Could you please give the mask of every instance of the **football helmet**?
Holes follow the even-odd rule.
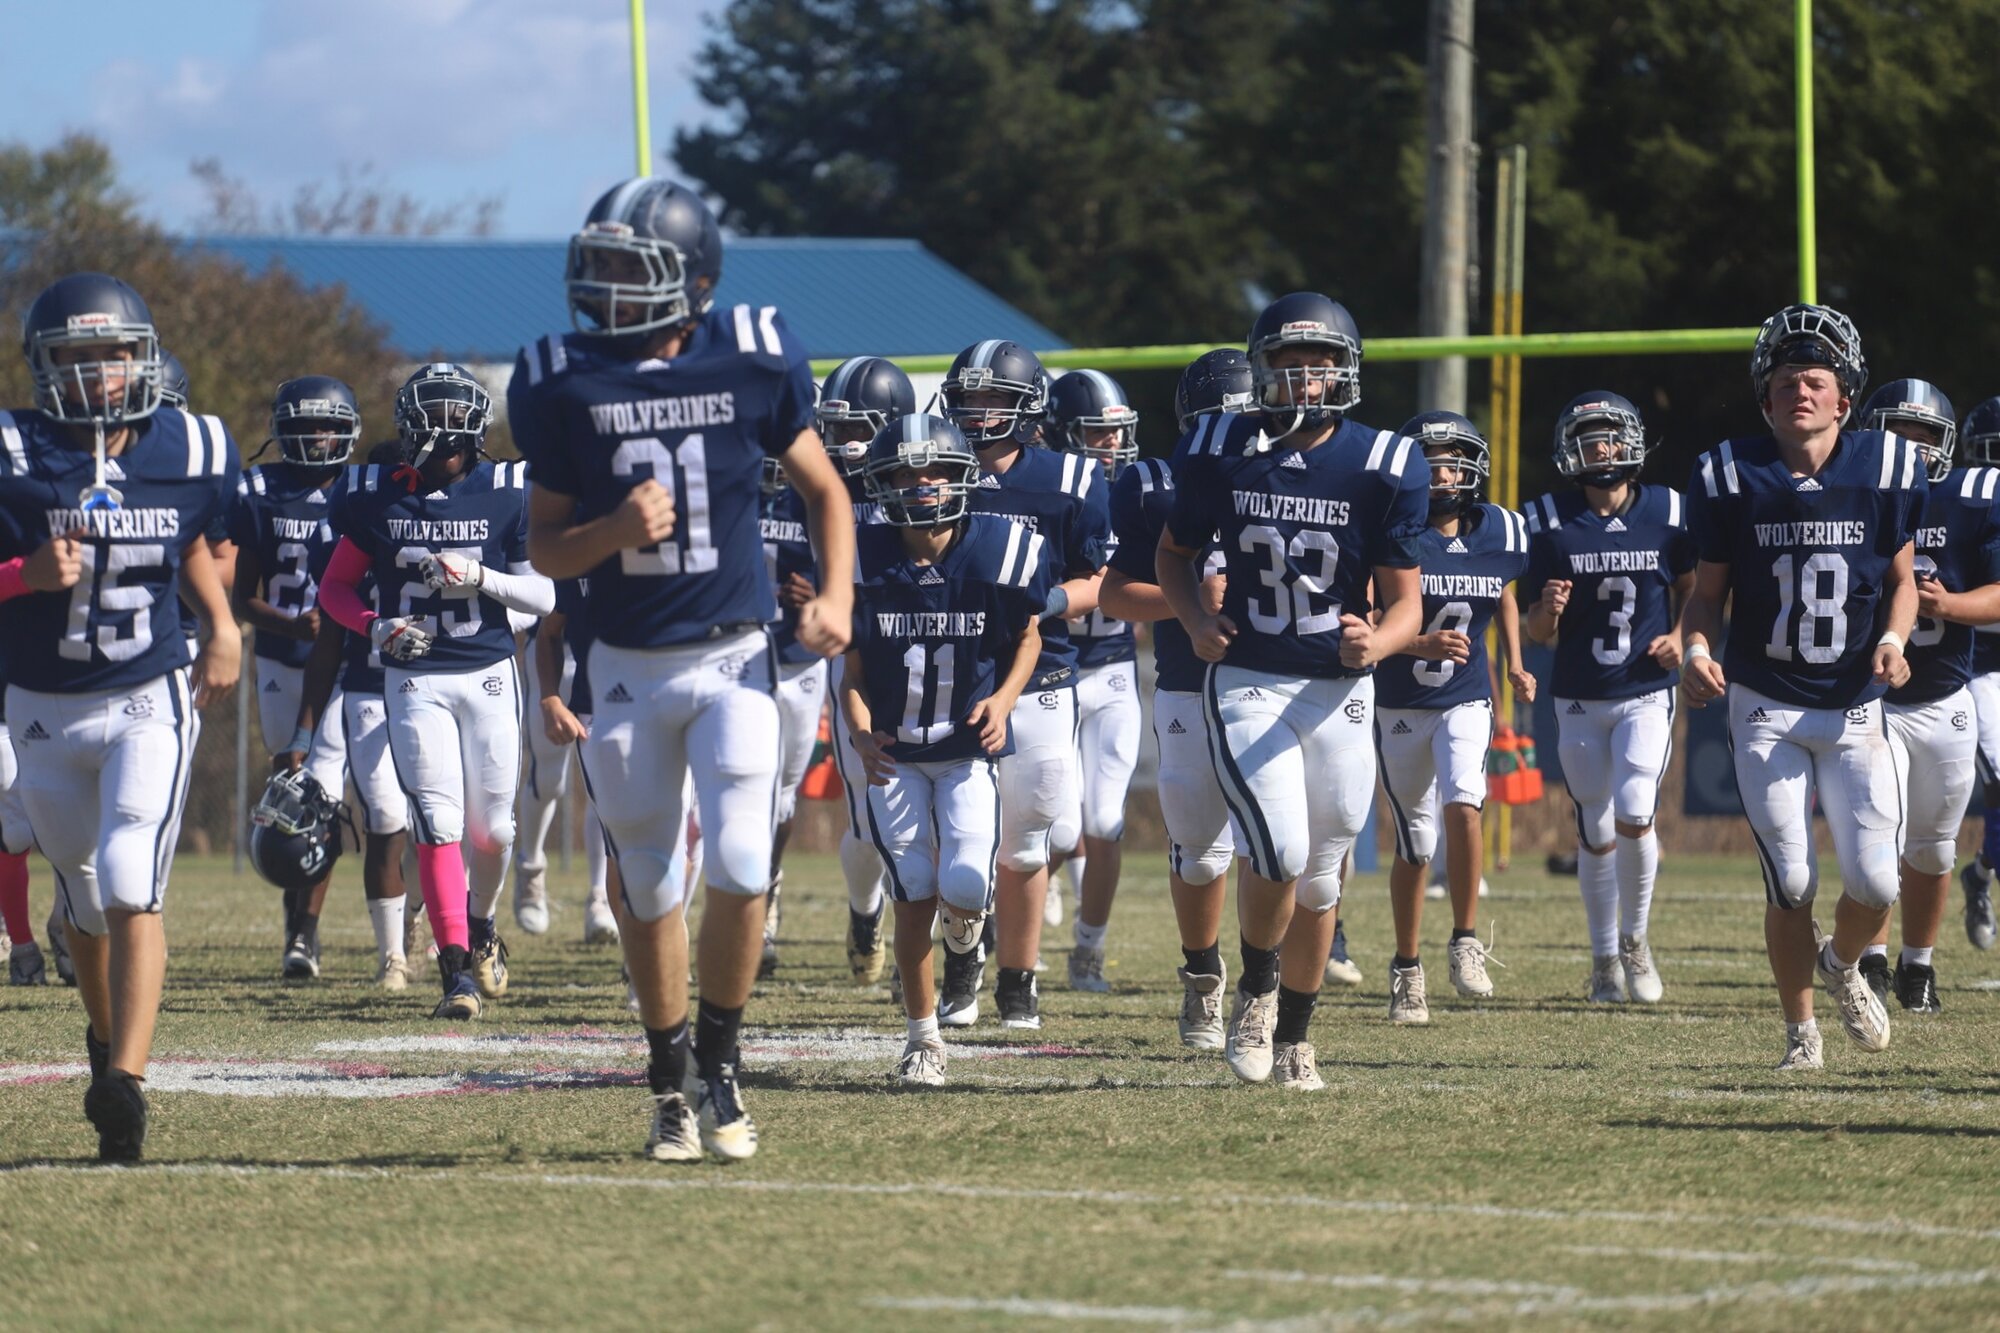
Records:
[[[1363,353],[1361,336],[1349,312],[1340,304],[1318,293],[1293,293],[1272,300],[1256,318],[1248,338],[1248,359],[1252,372],[1253,408],[1278,421],[1290,417],[1291,424],[1274,435],[1279,439],[1302,428],[1319,428],[1360,403],[1360,369]],[[1271,355],[1281,348],[1296,345],[1328,347],[1335,353],[1333,366],[1277,369],[1270,364]]]
[[[1972,465],[2000,466],[2000,397],[1994,397],[1977,404],[1963,419],[1958,432],[1963,445],[1965,461]]]
[[[161,384],[161,402],[163,406],[186,410],[191,397],[188,375],[178,356],[162,348],[160,355],[162,365]]]
[[[870,442],[886,425],[916,412],[915,390],[907,374],[892,362],[878,357],[854,357],[840,363],[821,386],[815,412],[816,428],[835,467],[844,476],[859,476],[864,471]]]
[[[279,386],[271,407],[270,430],[284,461],[303,468],[324,469],[347,463],[362,432],[357,398],[349,386],[329,376],[310,375],[288,380]]]
[[[1422,413],[1404,423],[1398,432],[1418,442],[1432,471],[1430,507],[1433,516],[1462,512],[1476,502],[1489,473],[1490,447],[1473,422],[1460,414],[1441,410]],[[1448,467],[1455,472],[1455,480],[1442,483],[1438,478],[1439,470]]]
[[[34,384],[35,405],[46,415],[61,422],[115,427],[150,416],[161,404],[163,367],[159,340],[148,306],[134,289],[114,276],[86,272],[65,276],[40,292],[24,318],[23,347]],[[61,348],[114,342],[130,348],[130,360],[98,360],[59,365],[54,354]]]
[[[980,449],[1005,442],[1031,443],[1038,433],[1047,402],[1048,378],[1037,354],[1009,340],[985,340],[964,349],[954,359],[940,389],[945,414],[960,430],[965,440]],[[965,401],[969,393],[993,391],[1009,397],[1012,402],[971,408]],[[873,444],[869,456],[873,464]]]
[[[775,495],[784,491],[789,484],[782,465],[777,458],[766,456],[760,460],[760,489],[764,495]]]
[[[956,523],[966,515],[979,474],[979,459],[957,426],[947,418],[928,413],[912,413],[888,424],[870,443],[864,477],[869,498],[881,506],[886,522],[899,527],[931,528]],[[942,471],[945,480],[900,487],[895,484],[896,471],[906,468]]]
[[[1760,409],[1766,404],[1770,379],[1779,366],[1823,366],[1835,372],[1843,394],[1851,400],[1859,398],[1867,382],[1867,368],[1858,331],[1845,315],[1827,306],[1794,303],[1768,318],[1761,327],[1752,354],[1753,387]]]
[[[1587,485],[1610,487],[1637,476],[1647,451],[1643,422],[1635,405],[1629,399],[1607,390],[1590,390],[1576,396],[1559,412],[1554,429],[1553,456],[1558,474]],[[1592,454],[1607,443],[1616,451],[1608,458],[1593,460]]]
[[[1254,396],[1253,378],[1247,355],[1235,348],[1223,348],[1204,353],[1185,368],[1176,387],[1175,408],[1179,429],[1185,434],[1197,417],[1214,413],[1232,413],[1250,410]]]
[[[258,875],[274,886],[288,891],[306,889],[327,876],[343,850],[339,826],[343,809],[308,772],[301,771],[273,774],[252,813],[247,853]]]
[[[1861,411],[1861,428],[1904,434],[1916,442],[1924,457],[1930,482],[1943,482],[1954,466],[1958,425],[1952,403],[1936,385],[1920,379],[1906,378],[1888,382],[1871,394]],[[1934,443],[1909,433],[1908,426],[1922,427],[1937,437]]]
[[[719,224],[710,209],[692,190],[668,179],[638,176],[601,195],[569,244],[564,281],[574,329],[587,336],[613,337],[649,332],[698,320],[711,308],[721,271],[723,247]]]
[[[431,363],[418,368],[399,389],[395,402],[396,424],[412,467],[422,469],[430,460],[455,453],[478,453],[490,421],[490,396],[466,368],[452,363]]]
[[[1055,380],[1050,392],[1047,416],[1053,447],[1081,455],[1102,465],[1112,476],[1139,456],[1136,432],[1139,416],[1121,385],[1100,371],[1085,369],[1068,372]],[[1091,442],[1092,432],[1113,431],[1108,441]]]

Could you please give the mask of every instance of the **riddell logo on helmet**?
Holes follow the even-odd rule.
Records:
[[[109,328],[120,322],[115,315],[100,312],[70,315],[67,319],[67,328],[72,333]]]
[[[1327,327],[1322,321],[1294,321],[1288,322],[1281,326],[1280,333],[1285,334],[1308,332],[1325,332]]]

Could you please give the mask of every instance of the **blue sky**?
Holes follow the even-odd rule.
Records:
[[[512,237],[567,236],[599,192],[634,170],[626,0],[93,0],[83,3],[8,6],[8,39],[0,45],[0,139],[44,145],[70,129],[89,130],[111,144],[124,183],[147,213],[180,230],[200,215],[205,200],[187,171],[190,160],[213,156],[267,202],[282,202],[302,183],[334,180],[339,164],[372,165],[380,183],[435,203],[502,193],[500,231]],[[697,123],[708,112],[692,88],[691,59],[726,0],[647,0],[651,117],[656,172],[676,127]]]

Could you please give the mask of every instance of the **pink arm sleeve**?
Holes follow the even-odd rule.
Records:
[[[317,605],[339,624],[357,633],[367,633],[370,625],[378,616],[366,607],[357,589],[360,582],[372,567],[368,555],[344,536],[339,542],[319,584]]]
[[[19,557],[0,564],[0,603],[32,591],[25,582],[24,571],[25,557]]]

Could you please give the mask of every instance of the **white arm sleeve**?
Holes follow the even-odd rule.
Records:
[[[555,609],[555,592],[553,580],[534,572],[531,565],[521,564],[504,574],[490,567],[485,568],[481,581],[481,589],[506,607],[533,616],[545,616]]]

